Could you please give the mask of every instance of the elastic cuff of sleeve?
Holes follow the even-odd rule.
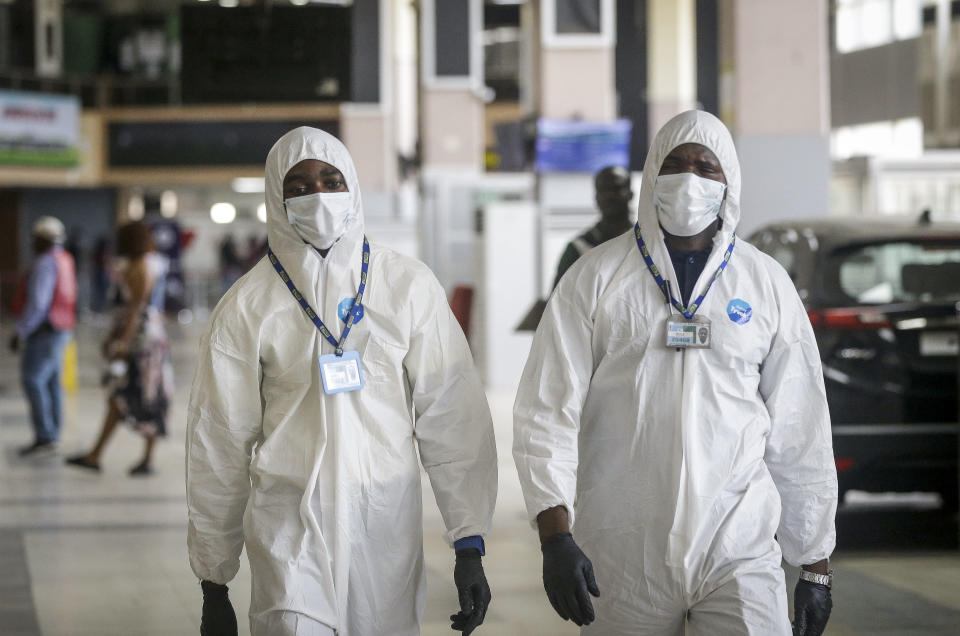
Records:
[[[458,552],[463,550],[472,548],[477,550],[481,556],[485,556],[485,546],[483,538],[480,536],[476,535],[474,536],[465,537],[454,541],[454,549]]]
[[[226,597],[228,594],[228,589],[227,585],[222,585],[210,581],[204,580],[200,582],[204,597],[210,597],[214,598],[219,597]]]

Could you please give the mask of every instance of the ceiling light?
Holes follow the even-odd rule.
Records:
[[[261,202],[256,209],[256,213],[257,219],[261,222],[266,223],[267,219],[267,212],[265,203]]]
[[[178,207],[178,198],[176,192],[172,190],[167,190],[162,193],[160,199],[160,213],[165,218],[172,218],[177,215]]]
[[[239,178],[234,178],[231,182],[231,187],[235,193],[263,193],[265,190],[265,179],[256,177],[241,177]]]
[[[145,206],[143,196],[140,194],[133,194],[128,201],[127,212],[128,218],[132,221],[138,221],[144,218]]]
[[[213,204],[210,209],[210,217],[213,222],[219,224],[227,224],[233,222],[236,217],[236,209],[233,204],[225,202],[219,202]]]

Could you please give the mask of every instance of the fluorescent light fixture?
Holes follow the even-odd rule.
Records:
[[[167,190],[162,193],[160,199],[160,213],[165,218],[172,218],[177,215],[178,207],[178,198],[176,192],[172,190]]]
[[[227,8],[233,8],[239,6],[239,0],[219,0],[218,4],[222,7]]]
[[[267,212],[265,203],[261,202],[256,209],[256,215],[258,220],[263,223],[266,223],[267,219]]]
[[[231,187],[235,193],[263,193],[265,190],[265,179],[256,177],[239,177],[241,178],[236,178],[231,181]]]
[[[309,4],[309,0],[290,0],[290,4],[294,5],[295,6],[304,6],[308,4]]]
[[[236,209],[233,204],[226,202],[217,202],[212,205],[210,209],[210,217],[213,222],[219,224],[228,224],[234,221],[236,217]]]
[[[145,206],[143,196],[140,194],[133,194],[128,201],[127,212],[128,218],[132,221],[138,221],[144,218]]]

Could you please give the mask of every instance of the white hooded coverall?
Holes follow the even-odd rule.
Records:
[[[695,635],[791,634],[780,554],[792,565],[809,564],[830,556],[835,543],[836,476],[829,419],[818,350],[805,310],[787,273],[773,260],[739,238],[728,266],[713,285],[697,314],[712,322],[712,348],[680,350],[665,347],[665,321],[677,316],[647,270],[632,230],[586,253],[566,274],[553,293],[535,337],[516,400],[514,454],[530,518],[551,507],[566,506],[576,540],[593,564],[601,596],[595,600],[596,620],[581,633],[598,635],[683,634],[686,617]],[[740,171],[732,139],[721,122],[707,113],[692,111],[676,116],[657,133],[644,166],[638,216],[641,232],[655,263],[680,294],[653,202],[653,185],[663,160],[678,144],[695,143],[709,147],[719,159],[727,182],[726,200],[721,209],[722,227],[690,298],[699,297],[719,266],[740,217]]]
[[[488,532],[496,497],[497,481],[495,446],[489,410],[463,333],[452,315],[441,286],[424,264],[372,243],[363,317],[351,329],[344,349],[360,352],[364,389],[328,395],[323,391],[317,358],[335,350],[313,324],[265,257],[233,286],[216,306],[203,339],[188,411],[186,478],[189,515],[188,544],[190,563],[197,577],[224,585],[237,574],[242,547],[246,546],[252,573],[251,632],[256,635],[312,634],[325,624],[341,636],[418,635],[425,594],[419,457],[428,475],[447,530],[447,542]],[[265,178],[269,244],[294,283],[337,339],[344,323],[337,311],[343,300],[354,299],[359,284],[364,226],[359,185],[352,159],[343,144],[327,133],[303,126],[284,135],[268,154]],[[324,259],[289,225],[283,206],[282,181],[289,169],[304,159],[318,159],[341,170],[355,204],[345,233]]]

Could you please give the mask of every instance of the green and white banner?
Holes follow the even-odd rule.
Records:
[[[0,164],[53,167],[71,167],[78,163],[80,107],[79,99],[73,96],[0,90]]]

